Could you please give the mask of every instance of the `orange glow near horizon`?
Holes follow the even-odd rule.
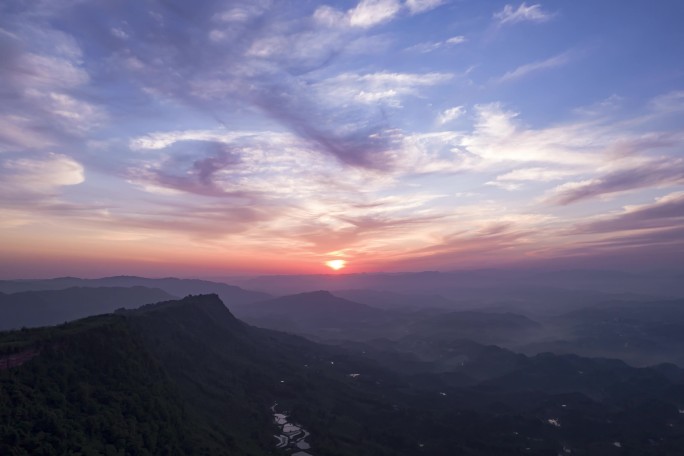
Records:
[[[325,262],[326,266],[336,271],[344,268],[345,267],[347,262],[344,260],[336,259],[338,260],[330,260]]]

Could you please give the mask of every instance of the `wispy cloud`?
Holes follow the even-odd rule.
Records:
[[[314,14],[314,20],[321,24],[331,27],[347,27],[368,28],[376,26],[386,22],[395,17],[401,11],[402,6],[399,0],[361,0],[355,7],[345,12],[343,12],[327,5],[317,8]]]
[[[132,162],[127,175],[131,180],[142,186],[162,187],[171,190],[219,197],[246,196],[262,194],[274,198],[286,197],[295,198],[313,197],[321,193],[324,187],[321,182],[328,174],[341,171],[343,165],[332,157],[321,156],[311,145],[292,134],[261,132],[229,132],[217,130],[213,131],[173,131],[144,136],[131,141],[131,146],[146,153]],[[349,180],[361,172],[348,171]],[[296,163],[307,163],[303,169]]]
[[[65,155],[51,153],[44,156],[36,156],[29,158],[8,158],[0,161],[0,191],[3,200],[23,200],[36,198],[41,199],[56,195],[62,187],[77,185],[83,182],[85,178],[82,164]]]
[[[364,28],[371,27],[389,20],[395,16],[401,10],[401,3],[397,0],[361,0],[356,7],[349,11],[349,22],[351,26]]]
[[[671,113],[684,111],[684,90],[677,90],[655,97],[650,104],[652,109],[660,113]]]
[[[680,227],[684,226],[684,192],[673,192],[660,197],[653,202],[648,204],[627,206],[619,213],[608,216],[602,216],[593,221],[577,224],[576,231],[580,233],[596,233],[647,230]]]
[[[406,0],[405,5],[409,10],[411,14],[415,14],[420,13],[434,9],[446,3],[448,0]]]
[[[83,64],[81,48],[73,38],[66,34],[49,28],[40,28],[24,24],[20,19],[13,27],[20,29],[21,35],[9,33],[0,34],[0,74],[5,90],[0,93],[0,152],[22,149],[40,149],[77,138],[101,124],[106,118],[105,109],[89,100],[87,90],[93,80]],[[34,40],[49,42],[54,46],[37,45]],[[4,22],[0,19],[0,28]]]
[[[403,97],[417,94],[420,88],[429,87],[444,83],[453,78],[453,74],[445,73],[399,73],[382,72],[365,74],[344,73],[317,83],[314,87],[321,99],[339,105],[353,102],[363,104],[385,103],[391,106],[399,107]]]
[[[474,125],[470,131],[461,131],[405,135],[401,158],[405,168],[420,172],[462,172],[475,173],[498,172],[498,177],[492,185],[509,188],[520,188],[527,183],[550,183],[556,181],[565,181],[546,197],[551,200],[559,201],[590,184],[595,189],[604,188],[597,182],[607,176],[635,173],[640,169],[660,168],[659,173],[676,174],[677,160],[673,154],[684,140],[680,135],[644,131],[644,119],[638,118],[626,121],[618,126],[608,118],[581,120],[538,128],[529,127],[517,112],[507,110],[500,102],[473,106]],[[658,151],[667,152],[659,161],[647,157]],[[655,178],[651,180],[643,179],[643,189],[661,181]],[[587,195],[577,200],[588,199],[593,192],[586,189]]]
[[[487,182],[487,185],[491,185],[511,191],[521,189],[525,183],[543,183],[560,180],[577,174],[577,170],[565,170],[561,168],[520,168],[497,176],[494,181]]]
[[[546,70],[553,69],[566,65],[571,61],[571,53],[566,52],[541,61],[538,61],[522,65],[506,73],[497,79],[497,82],[508,82],[514,80],[519,79],[531,74]]]
[[[528,3],[524,2],[516,8],[509,4],[505,5],[503,9],[493,14],[493,19],[500,25],[520,23],[521,22],[544,22],[550,20],[554,15],[543,10],[540,4],[526,5]]]
[[[684,161],[680,159],[670,159],[646,162],[626,169],[622,169],[612,172],[600,177],[581,181],[568,182],[557,187],[552,191],[548,199],[550,202],[561,205],[566,205],[597,197],[636,190],[641,188],[660,187],[684,184]]]
[[[434,9],[446,3],[447,0],[406,0],[405,4],[399,0],[360,0],[358,4],[345,12],[327,5],[319,6],[314,13],[314,20],[319,23],[328,27],[339,28],[347,27],[365,29],[371,28],[388,22],[395,18],[403,11],[407,11],[411,15],[423,13]]]
[[[458,35],[460,36],[454,36],[445,40],[441,41],[436,41],[419,43],[406,49],[409,51],[415,51],[423,53],[427,53],[443,48],[456,45],[465,43],[467,40],[465,36]]]
[[[441,126],[451,122],[459,118],[465,114],[466,110],[464,106],[457,106],[455,107],[449,108],[440,113],[437,119],[437,124]]]

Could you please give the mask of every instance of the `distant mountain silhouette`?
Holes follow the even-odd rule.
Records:
[[[73,287],[128,287],[141,286],[161,289],[172,296],[180,298],[192,294],[208,294],[215,293],[219,295],[222,300],[232,306],[270,299],[270,295],[265,293],[249,291],[239,287],[230,285],[224,283],[193,279],[165,278],[154,279],[132,276],[115,276],[96,279],[84,279],[69,277],[41,280],[28,280],[0,281],[0,292],[13,293],[22,291],[55,290]]]
[[[684,283],[675,274],[647,273],[629,273],[625,272],[583,269],[549,271],[534,270],[483,269],[447,272],[426,271],[422,272],[319,275],[299,275],[265,276],[244,279],[238,283],[247,288],[277,294],[293,294],[318,289],[326,289],[334,293],[340,290],[384,290],[396,293],[439,295],[450,300],[491,302],[495,300],[513,300],[524,299],[534,301],[542,301],[565,294],[575,298],[579,295],[596,298],[609,299],[605,294],[620,293],[631,293],[663,297],[684,297]]]
[[[673,362],[684,366],[684,301],[680,299],[663,301],[611,301],[580,309],[550,318],[546,323],[556,337],[551,336],[521,348],[526,352],[531,353],[547,351],[564,354],[572,353],[588,356],[612,357],[622,359],[634,365],[643,366],[661,362]]]
[[[167,300],[174,297],[159,289],[137,286],[129,288],[115,287],[99,287],[95,288],[75,287],[58,290],[32,291],[27,291],[10,294],[0,294],[0,330],[53,325],[93,315],[110,313],[119,308],[135,308],[145,304]]]
[[[385,311],[335,296],[328,291],[316,291],[282,297],[233,308],[236,315],[248,322],[257,326],[291,332],[314,333],[321,333],[331,329],[335,331],[345,328],[354,327],[381,319],[387,315]]]
[[[412,334],[421,335],[427,335],[445,340],[454,339],[467,339],[490,344],[494,343],[498,344],[521,340],[534,335],[535,331],[540,329],[541,325],[525,316],[508,312],[502,313],[471,311],[460,311],[440,314],[411,322],[407,327],[406,331]]]
[[[511,342],[522,343],[533,336],[541,328],[540,324],[524,316],[508,312],[450,311],[445,309],[402,311],[377,308],[339,297],[326,290],[285,296],[275,299],[234,308],[235,314],[252,325],[326,339],[368,340],[380,337],[395,339],[410,335],[427,335],[445,340],[461,340],[468,339],[486,344]],[[374,292],[365,296],[375,296]]]
[[[344,314],[365,315],[377,315],[382,313],[382,312],[368,305],[362,304],[338,297],[327,291],[319,290],[320,291],[309,292],[285,296],[265,301],[255,303],[244,307],[245,311],[248,311],[253,314],[266,314],[270,315],[279,314],[283,315],[295,312],[304,312],[322,315],[327,315],[333,313],[340,317],[345,318]]]
[[[383,291],[358,289],[356,290],[335,290],[335,295],[349,300],[365,304],[370,306],[388,310],[403,310],[407,311],[426,308],[453,309],[462,308],[463,304],[454,301],[435,294],[423,294],[397,293],[389,291]]]

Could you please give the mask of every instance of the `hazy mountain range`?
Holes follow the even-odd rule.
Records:
[[[277,402],[310,434],[311,454],[358,455],[548,454],[570,450],[578,454],[618,454],[616,444],[637,454],[676,454],[684,437],[684,419],[679,411],[684,405],[684,371],[670,364],[639,370],[619,361],[547,354],[529,357],[471,344],[461,370],[429,368],[442,361],[423,359],[423,369],[402,367],[387,348],[373,348],[373,353],[355,348],[320,345],[292,335],[251,327],[234,318],[215,294],[150,305],[51,328],[4,333],[0,339],[2,354],[31,350],[35,356],[20,366],[0,371],[1,401],[0,450],[8,454],[25,454],[40,450],[56,453],[102,454],[119,448],[137,454],[203,454],[258,455],[275,454],[273,434],[278,432],[270,407]]]
[[[519,287],[523,294],[505,297],[509,284],[494,281],[479,299],[470,285],[467,299],[458,298],[456,284],[437,286],[444,278],[438,273],[434,290],[400,287],[396,290],[349,288],[331,292],[318,289],[278,296],[222,283],[190,279],[128,277],[0,281],[0,324],[2,328],[48,327],[0,333],[0,454],[103,454],[122,451],[134,454],[209,454],[254,455],[278,454],[277,442],[306,442],[310,455],[412,455],[569,454],[678,454],[684,439],[684,323],[684,301],[636,294],[548,287]],[[274,421],[274,407],[305,430],[306,440],[291,440]],[[357,279],[341,278],[345,288]]]
[[[136,308],[149,303],[172,299],[173,296],[159,289],[136,286],[131,288],[119,287],[100,287],[96,288],[80,287],[74,287],[57,290],[26,291],[10,294],[0,293],[0,330],[53,325],[93,315],[110,313],[120,308]]]

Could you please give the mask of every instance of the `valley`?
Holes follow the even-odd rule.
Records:
[[[657,324],[679,325],[677,300],[597,304],[577,312],[560,307],[552,318],[511,307],[504,311],[431,308],[427,298],[416,308],[373,307],[319,291],[266,300],[256,294],[252,303],[239,302],[232,307],[238,320],[216,294],[198,295],[146,305],[50,327],[4,332],[0,338],[2,359],[22,357],[22,362],[0,372],[4,404],[22,390],[21,409],[4,408],[2,435],[12,436],[11,454],[28,454],[40,445],[61,449],[38,434],[15,433],[17,429],[33,429],[54,411],[55,400],[90,406],[62,409],[54,420],[79,434],[93,410],[101,410],[104,426],[117,425],[122,435],[135,436],[142,423],[156,423],[164,429],[182,428],[186,440],[169,440],[176,450],[189,454],[268,455],[284,451],[313,455],[480,455],[517,453],[541,455],[561,452],[584,455],[622,454],[622,450],[657,455],[675,455],[684,435],[684,371],[669,357],[639,368],[622,360],[572,354],[572,344],[585,348],[586,331],[594,331],[584,316],[589,311],[597,325],[604,320],[617,328],[640,321],[642,338],[669,337]],[[124,400],[107,398],[117,390],[158,398],[161,409],[176,410],[161,421],[141,411],[132,416]],[[568,352],[521,352],[517,347],[548,341],[549,335],[566,337]],[[103,444],[119,447],[113,436],[98,435],[94,440],[80,440],[84,448],[107,452]],[[54,374],[41,380],[45,393],[32,393],[30,378],[48,369]],[[102,374],[118,385],[113,392],[83,395],[104,386]],[[647,307],[659,311],[648,318],[630,319],[629,315]],[[161,384],[170,394],[158,397],[147,388]],[[622,320],[612,317],[615,307],[629,309]],[[110,292],[93,286],[88,296]],[[146,288],[129,289],[145,296]],[[114,416],[129,417],[113,422]]]

